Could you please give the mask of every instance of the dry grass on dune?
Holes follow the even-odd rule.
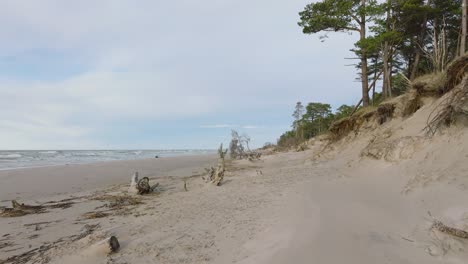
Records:
[[[431,114],[428,119],[428,124],[426,130],[429,135],[434,135],[441,127],[448,126],[459,123],[466,125],[468,124],[468,77],[465,77],[461,83],[454,89],[448,93],[434,110]]]
[[[419,77],[413,81],[408,80],[409,88],[405,94],[385,101],[376,107],[372,106],[362,108],[351,116],[344,118],[333,123],[329,129],[332,141],[337,141],[344,137],[353,131],[357,134],[360,128],[367,123],[374,122],[379,126],[395,117],[406,117],[413,114],[422,107],[423,103],[422,98],[427,97],[439,97],[449,92],[453,93],[444,100],[430,119],[428,127],[429,132],[433,134],[442,124],[448,125],[463,116],[468,112],[466,99],[468,90],[465,77],[468,70],[468,54],[453,61],[448,67],[446,72],[429,74]]]

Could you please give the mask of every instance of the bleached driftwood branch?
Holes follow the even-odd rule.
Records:
[[[130,193],[137,194],[138,192],[137,186],[138,184],[138,172],[135,172],[131,179],[130,188],[129,186],[128,192]]]
[[[159,185],[159,183],[154,184],[156,185],[151,186],[149,182],[149,178],[148,177],[144,177],[141,179],[138,178],[138,172],[134,172],[136,173],[132,176],[130,186],[128,190],[129,193],[137,194],[144,195],[142,194],[147,194],[155,191],[155,190]]]
[[[221,183],[224,177],[225,169],[225,157],[227,153],[227,148],[225,151],[223,148],[223,144],[221,144],[219,149],[218,150],[218,154],[219,156],[218,161],[218,165],[216,170],[214,171],[213,167],[212,169],[213,173],[210,178],[211,178],[211,183],[216,184],[214,185],[219,186]]]
[[[443,233],[451,235],[457,237],[465,239],[468,239],[468,232],[457,228],[447,226],[440,221],[434,220],[432,227],[432,228],[437,230]]]

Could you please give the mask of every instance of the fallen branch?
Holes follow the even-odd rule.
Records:
[[[431,228],[434,229],[435,229],[443,233],[457,237],[465,239],[468,239],[468,232],[457,228],[447,226],[440,221],[436,220],[434,220]]]
[[[212,170],[213,174],[211,176],[210,174],[211,181],[214,185],[219,186],[221,183],[224,177],[225,169],[225,156],[227,152],[227,148],[226,150],[223,150],[223,144],[221,144],[219,149],[218,150],[219,159],[218,160],[218,166],[216,170],[217,171]]]
[[[12,200],[12,206],[14,210],[20,210],[31,213],[35,213],[40,212],[44,210],[44,207],[42,206],[37,206],[27,205],[23,203],[21,204],[16,201],[17,200]]]
[[[402,235],[401,237],[402,239],[407,241],[410,242],[414,243],[416,241],[403,237]]]
[[[33,214],[44,213],[45,211],[45,207],[43,206],[37,206],[27,205],[23,203],[21,204],[16,201],[17,200],[12,200],[12,208],[4,208],[0,213],[0,217],[16,217],[23,216],[29,214]]]
[[[214,178],[214,177],[216,170],[214,167],[210,167],[209,169],[207,168],[205,168],[206,174],[207,172],[207,177],[202,177],[202,178],[206,183],[211,182]]]
[[[257,152],[248,152],[247,154],[246,152],[246,157],[247,157],[249,161],[253,162],[255,160],[259,160],[261,156],[261,153]]]
[[[187,181],[188,180],[184,179],[184,190],[187,192],[188,191],[187,186]]]

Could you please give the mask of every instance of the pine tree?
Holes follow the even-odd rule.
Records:
[[[359,32],[361,42],[365,41],[367,34],[367,21],[379,14],[376,0],[323,0],[320,2],[312,3],[307,5],[303,11],[299,13],[300,19],[299,26],[303,27],[303,33],[308,34],[314,34],[322,31],[349,32]],[[359,56],[361,61],[360,65],[361,71],[362,95],[363,106],[369,105],[368,85],[368,53],[365,47],[361,46],[356,52]]]

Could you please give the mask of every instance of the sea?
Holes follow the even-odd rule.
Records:
[[[82,164],[106,161],[143,159],[159,157],[161,158],[168,157],[215,153],[215,150],[205,150],[190,149],[186,150],[7,150],[0,150],[0,170],[4,170],[22,168],[40,167],[47,166],[73,164]]]

